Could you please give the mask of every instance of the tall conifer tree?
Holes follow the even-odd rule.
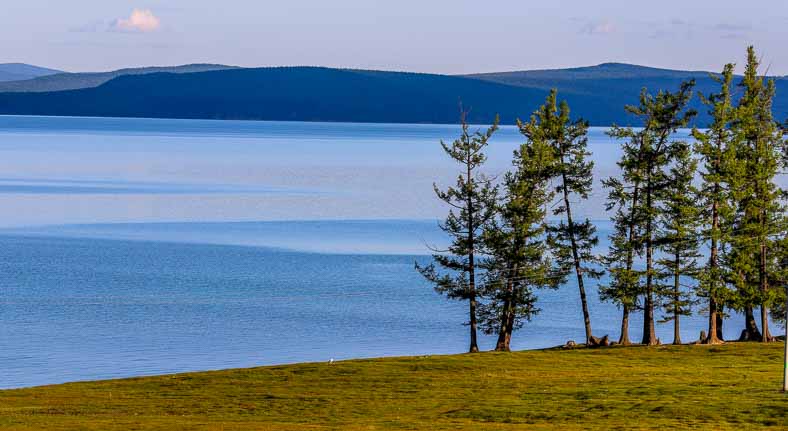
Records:
[[[782,194],[775,181],[783,151],[782,131],[772,115],[772,102],[775,92],[774,80],[768,80],[758,74],[759,63],[753,47],[747,49],[747,63],[741,85],[743,94],[737,107],[737,120],[734,124],[734,130],[738,137],[738,147],[736,157],[740,177],[730,179],[734,186],[733,196],[738,214],[732,241],[734,250],[732,262],[735,268],[739,302],[745,314],[746,328],[742,338],[770,341],[768,309],[776,301],[776,294],[770,281],[775,263],[775,236],[782,230],[783,210],[780,199]],[[753,309],[756,305],[760,307],[760,332],[755,325]]]
[[[734,146],[731,125],[735,120],[736,113],[731,97],[734,64],[726,64],[720,76],[712,75],[713,79],[720,85],[720,92],[706,96],[700,93],[701,102],[708,107],[712,122],[707,130],[693,129],[692,134],[697,143],[695,147],[703,166],[701,177],[703,181],[701,188],[701,200],[704,206],[702,214],[704,219],[702,232],[709,240],[709,259],[700,272],[696,292],[697,296],[708,299],[708,329],[707,338],[702,341],[708,344],[717,344],[722,342],[723,307],[730,295],[725,281],[724,270],[720,265],[720,257],[724,240],[722,221],[729,210],[726,187],[726,175],[725,154]]]
[[[536,289],[557,287],[566,278],[556,274],[549,257],[545,243],[546,235],[546,207],[552,200],[554,194],[550,189],[548,183],[554,158],[553,150],[546,141],[539,139],[527,140],[515,154],[514,171],[505,174],[503,198],[497,210],[497,217],[487,225],[484,235],[487,258],[484,265],[487,270],[488,278],[484,291],[487,301],[482,308],[482,322],[486,333],[498,333],[496,351],[509,351],[512,333],[539,311],[536,305]],[[518,122],[521,130],[525,125]]]
[[[464,111],[461,115],[461,136],[449,145],[441,140],[441,145],[446,154],[463,167],[455,186],[442,190],[434,184],[435,195],[450,207],[449,214],[439,227],[451,237],[451,244],[447,251],[440,250],[433,255],[434,263],[422,267],[417,263],[416,268],[425,278],[434,283],[436,291],[452,299],[468,301],[469,306],[470,352],[478,352],[477,331],[477,256],[482,245],[480,237],[486,224],[494,214],[497,191],[491,180],[478,171],[487,159],[484,150],[489,140],[498,128],[498,119],[485,131],[471,132]],[[439,271],[436,267],[436,263],[446,271]]]
[[[587,149],[588,123],[582,120],[571,121],[569,106],[565,101],[557,103],[557,91],[553,89],[542,106],[534,114],[529,122],[520,125],[521,133],[530,141],[544,142],[551,147],[554,153],[551,176],[556,185],[555,191],[559,196],[559,200],[553,211],[554,215],[561,216],[562,220],[556,225],[548,225],[548,242],[553,253],[559,270],[564,273],[575,272],[580,298],[585,330],[586,344],[593,344],[592,328],[585,286],[584,277],[599,278],[602,273],[587,264],[595,259],[591,250],[598,242],[595,226],[587,218],[579,222],[574,218],[571,198],[576,197],[586,200],[592,188],[593,178],[593,163],[589,158],[591,154]]]

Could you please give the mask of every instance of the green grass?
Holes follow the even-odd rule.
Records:
[[[719,429],[788,428],[788,396],[779,392],[782,376],[782,344],[735,343],[722,346],[679,346],[535,351],[446,356],[396,358],[292,365],[57,385],[19,390],[0,391],[0,430],[60,429],[65,430],[195,429],[256,430],[409,430],[620,429]]]

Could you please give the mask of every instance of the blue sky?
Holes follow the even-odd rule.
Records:
[[[222,0],[4,0],[0,32],[0,62],[24,62],[71,71],[99,71],[123,67],[208,62],[247,66],[314,65],[443,73],[463,73],[577,66],[616,61],[671,68],[719,70],[726,61],[742,61],[746,45],[755,44],[771,74],[788,74],[788,1],[747,2],[728,0],[597,1],[579,0],[407,0],[389,1],[367,0]]]

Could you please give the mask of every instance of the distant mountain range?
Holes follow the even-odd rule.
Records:
[[[0,114],[266,120],[420,123],[457,123],[459,101],[470,110],[469,121],[488,124],[499,113],[504,124],[513,124],[516,118],[526,119],[544,100],[550,88],[558,88],[560,98],[569,101],[573,116],[587,118],[593,125],[636,124],[624,111],[624,105],[637,103],[640,88],[675,90],[683,79],[696,79],[698,91],[705,93],[719,90],[707,72],[670,70],[616,63],[607,63],[596,66],[566,69],[510,72],[454,76],[430,74],[304,67],[240,68],[218,65],[192,65],[167,68],[127,69],[103,73],[58,73],[26,80],[0,83]],[[778,92],[774,105],[775,116],[780,119],[788,118],[788,77],[776,77]],[[709,119],[696,98],[693,105],[702,112],[696,123],[703,126]]]
[[[189,65],[166,67],[156,67],[130,68],[107,72],[65,73],[57,71],[19,80],[0,82],[0,93],[5,92],[47,92],[80,89],[97,87],[119,76],[148,74],[153,73],[188,73],[232,69],[238,67],[212,64],[193,64]]]
[[[8,81],[14,81],[27,80],[43,76],[55,74],[61,72],[57,70],[39,67],[21,63],[5,63],[0,65],[0,83]]]

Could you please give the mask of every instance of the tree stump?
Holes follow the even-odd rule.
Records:
[[[592,335],[589,339],[588,347],[596,348],[597,347],[608,347],[610,344],[609,337],[610,336],[606,335],[604,337],[600,338],[593,336]]]

